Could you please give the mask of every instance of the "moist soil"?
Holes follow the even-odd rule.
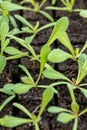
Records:
[[[52,105],[54,105],[70,109],[71,100],[67,87],[64,85],[60,86],[55,86],[59,93],[57,94],[59,95],[54,95],[54,97],[44,112],[42,116],[42,118],[39,124],[40,128],[40,130],[72,130],[73,122],[73,121],[67,124],[63,124],[59,122],[56,121],[57,115],[55,114],[51,114],[47,112],[47,108]],[[73,13],[71,14],[66,12],[60,11],[49,11],[49,13],[53,16],[55,20],[57,20],[63,16],[67,16],[69,19],[70,23],[69,27],[67,31],[68,34],[72,44],[73,44],[74,48],[77,47],[82,48],[86,40],[87,36],[87,20],[80,17],[77,13]],[[1,111],[0,116],[1,117],[7,114],[12,115],[18,117],[26,117],[26,115],[22,112],[12,106],[12,102],[17,102],[23,105],[32,113],[33,113],[37,114],[39,110],[42,98],[43,89],[36,89],[35,88],[31,90],[26,94],[21,95],[17,95],[15,99],[11,102]],[[20,78],[25,74],[18,68],[18,64],[22,64],[26,66],[31,73],[35,80],[37,79],[39,71],[39,65],[40,64],[35,61],[31,62],[28,58],[22,58],[22,59],[11,61],[8,62],[6,67],[2,74],[0,76],[0,88],[2,88],[4,84],[8,83],[8,82],[12,83],[16,83],[20,82]],[[53,68],[64,74],[71,79],[76,78],[78,70],[77,67],[77,63],[70,60],[68,60],[64,62],[59,64],[52,64]],[[39,53],[41,48],[47,41],[51,33],[52,29],[53,28],[49,28],[37,34],[35,38],[32,43],[32,45],[35,50],[38,55]],[[40,22],[40,26],[41,26],[46,24],[50,22],[43,16],[39,14],[31,12],[25,11],[18,11],[17,13],[25,17],[31,23],[34,25],[38,21]],[[87,101],[86,99],[80,91],[76,90],[75,91],[76,99],[80,106],[80,110],[87,108]],[[1,127],[0,126],[0,130],[35,130],[33,125],[31,124],[25,124],[12,129]],[[79,118],[79,121],[78,130],[87,130],[87,114],[86,114]],[[76,0],[76,2],[75,7],[80,8],[87,8],[87,1],[83,0]],[[52,48],[63,48],[61,49],[68,51],[57,41],[55,41],[52,46]],[[51,83],[52,81],[45,79],[42,77],[39,83],[40,84],[44,84],[46,85]],[[1,94],[0,95],[0,102],[2,103],[7,97],[7,95]],[[17,48],[19,48],[24,51],[24,49],[17,44],[13,43]],[[60,2],[56,2],[56,6],[62,6]],[[21,38],[23,38],[27,36],[28,35],[20,35]],[[50,1],[49,0],[45,6],[50,5]],[[87,83],[87,76],[84,80],[85,83]],[[23,26],[19,22],[19,27]],[[14,2],[18,2],[17,0]],[[27,6],[31,6],[29,5],[27,4]]]

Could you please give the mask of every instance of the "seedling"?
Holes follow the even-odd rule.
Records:
[[[65,124],[73,120],[74,120],[73,129],[71,130],[77,130],[79,117],[84,114],[87,113],[87,108],[80,112],[79,112],[78,108],[78,104],[76,103],[74,107],[74,108],[77,112],[70,110],[59,107],[53,106],[48,109],[49,112],[54,113],[58,113],[59,114],[57,118],[57,122],[58,121]]]
[[[20,68],[25,72],[26,76],[22,77],[21,79],[23,83],[11,84],[13,83],[8,83],[5,85],[4,86],[1,90],[0,88],[0,91],[5,93],[9,95],[12,94],[22,94],[26,93],[31,89],[34,87],[45,88],[50,87],[48,86],[42,86],[44,85],[38,86],[38,83],[41,78],[42,73],[46,62],[47,62],[47,58],[49,51],[50,53],[50,48],[47,44],[43,46],[41,50],[40,55],[37,60],[38,60],[40,64],[40,68],[37,80],[35,81],[34,82],[33,78],[30,73],[27,69],[27,68],[22,65],[19,65]],[[27,48],[25,47],[27,45],[29,44],[24,44],[25,42],[22,44],[25,45],[25,46],[23,47]],[[20,42],[22,45],[21,39]],[[53,89],[52,89],[53,91],[55,90]]]
[[[15,16],[20,22],[24,24],[24,28],[23,26],[21,29],[22,30],[21,33],[25,32],[23,33],[28,33],[34,35],[35,36],[38,32],[43,31],[43,30],[48,28],[54,26],[56,22],[53,22],[45,25],[41,27],[39,27],[39,22],[36,22],[35,26],[34,26],[28,21],[23,17],[19,15],[15,15]]]
[[[45,4],[47,0],[42,0],[40,4],[34,0],[22,0],[21,4],[28,3],[30,3],[32,6],[33,7],[28,9],[32,12],[39,13],[44,16],[49,20],[53,22],[54,20],[48,13],[42,10],[43,5]]]
[[[42,101],[41,106],[39,112],[37,116],[33,113],[32,113],[26,109],[23,105],[17,103],[13,103],[13,107],[14,106],[25,113],[28,118],[22,118],[11,116],[6,115],[2,118],[0,118],[0,125],[5,126],[11,128],[12,128],[25,123],[31,123],[35,126],[35,130],[40,130],[39,125],[40,124],[38,124],[41,119],[41,116],[43,112],[48,104],[52,99],[53,97],[53,93],[52,89],[48,88],[44,91],[42,98]]]
[[[18,58],[26,56],[28,54],[25,52],[23,52],[13,47],[7,45],[11,44],[10,43],[10,39],[8,38],[7,37],[8,33],[9,34],[12,36],[19,33],[20,31],[16,28],[10,31],[9,30],[9,26],[7,22],[2,22],[1,26],[0,27],[0,72],[1,74],[6,65],[7,60],[17,59]],[[3,54],[5,53],[9,54],[12,56],[7,56],[7,57]]]
[[[51,10],[55,10],[66,11],[71,13],[72,12],[79,12],[83,10],[81,9],[74,9],[75,0],[60,0],[64,6],[65,7],[59,7],[49,6],[45,8],[49,10],[50,9]]]
[[[5,0],[0,0],[0,25],[3,21],[8,22],[9,22],[10,19],[10,21],[13,26],[13,27],[17,27],[16,21],[15,21],[14,17],[10,14],[10,12],[18,10],[23,10],[27,9],[27,8],[20,5],[14,3],[8,0],[3,1]],[[29,10],[29,9],[28,8],[28,10]]]
[[[68,29],[69,21],[67,17],[63,17],[59,19],[56,23],[49,39],[47,43],[49,45],[51,45],[52,44],[54,40],[58,39],[58,42],[59,40],[61,44],[67,48],[70,53],[67,52],[60,49],[55,49],[50,52],[48,56],[48,60],[54,63],[57,63],[62,62],[69,58],[75,61],[77,60],[81,53],[83,53],[83,52],[87,47],[87,40],[86,42],[81,50],[78,49],[80,48],[76,48],[74,49],[72,45],[66,32],[67,27]]]
[[[43,74],[46,78],[54,80],[58,80],[56,79],[60,80],[60,81],[52,83],[50,86],[52,87],[53,85],[53,87],[58,85],[65,84],[68,86],[68,83],[70,83],[73,89],[77,89],[81,90],[81,91],[87,99],[87,89],[86,89],[82,87],[87,86],[87,83],[85,83],[81,84],[82,81],[87,74],[87,66],[86,68],[87,64],[87,55],[85,54],[81,54],[78,60],[78,75],[76,79],[75,80],[72,76],[72,80],[71,80],[59,72],[58,72],[52,68],[52,67],[47,64],[46,63],[46,68],[43,72]]]
[[[72,120],[74,120],[73,129],[71,130],[77,130],[79,117],[87,112],[87,108],[85,109],[81,112],[79,112],[79,106],[77,102],[76,101],[74,93],[73,86],[71,83],[67,83],[67,86],[69,90],[72,101],[71,104],[71,110],[66,109],[59,107],[54,106],[50,107],[49,107],[48,111],[52,113],[59,113],[58,118],[57,116],[57,121],[61,122],[66,124],[67,123],[71,121]]]

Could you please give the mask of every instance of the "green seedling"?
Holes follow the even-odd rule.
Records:
[[[52,87],[57,86],[62,84],[66,84],[68,86],[67,84],[70,83],[73,89],[77,89],[81,90],[81,91],[87,99],[87,89],[86,89],[82,87],[87,86],[87,83],[85,83],[81,84],[82,81],[87,74],[87,55],[85,54],[81,54],[78,60],[78,74],[76,79],[75,80],[72,76],[72,80],[71,80],[59,72],[55,70],[50,66],[47,64],[46,63],[46,68],[43,72],[43,74],[46,78],[54,80],[60,80],[57,82],[55,82],[51,84],[51,87],[54,86]]]
[[[59,113],[58,118],[57,116],[57,121],[58,121],[65,124],[73,120],[74,120],[74,122],[72,130],[77,130],[79,117],[84,114],[87,113],[87,108],[80,112],[78,111],[78,104],[76,103],[77,104],[73,104],[75,110],[76,110],[79,112],[75,112],[72,110],[70,110],[59,107],[53,106],[48,109],[49,112],[54,113]]]
[[[7,22],[2,22],[1,26],[0,27],[0,72],[1,74],[6,65],[7,60],[10,60],[19,58],[27,55],[27,53],[26,52],[22,52],[19,50],[13,47],[9,46],[10,42],[10,39],[6,36],[9,34],[12,36],[19,33],[20,31],[16,28],[10,31],[9,30],[9,26]],[[12,55],[10,56],[5,56],[4,52],[5,53]]]
[[[46,12],[42,10],[43,5],[45,4],[47,0],[42,0],[40,4],[34,0],[21,0],[23,1],[19,4],[30,3],[32,6],[33,7],[28,9],[32,12],[39,13],[44,16],[49,20],[53,22],[54,20],[51,15],[50,15]]]
[[[38,77],[36,81],[33,80],[33,78],[30,73],[27,69],[27,68],[22,65],[19,65],[20,68],[25,72],[26,76],[22,77],[21,79],[23,83],[12,84],[10,83],[5,85],[4,88],[1,89],[1,91],[7,94],[11,94],[11,92],[15,94],[15,93],[18,94],[22,94],[28,92],[31,88],[36,87],[41,87],[37,85],[39,84],[38,83],[41,77],[45,64],[47,60],[48,53],[50,52],[50,47],[48,45],[44,45],[41,50],[40,55],[40,59],[37,60],[40,62],[40,69]]]
[[[42,73],[46,62],[47,62],[47,58],[49,51],[50,53],[50,48],[47,44],[43,46],[41,50],[39,58],[36,60],[38,60],[40,64],[40,68],[37,80],[35,81],[34,82],[33,78],[30,73],[27,69],[27,68],[22,65],[19,65],[20,68],[25,72],[26,76],[22,77],[21,79],[23,83],[11,84],[13,83],[8,83],[5,85],[4,86],[1,90],[0,88],[0,91],[5,93],[9,95],[12,94],[21,94],[26,93],[31,89],[34,87],[45,88],[50,87],[48,86],[42,86],[44,85],[38,86],[39,81],[41,78]],[[22,44],[21,40],[20,43]],[[24,44],[25,46],[27,45],[25,44]]]
[[[4,21],[5,21],[9,23],[9,19],[10,21],[13,26],[13,27],[17,27],[17,26],[16,22],[14,18],[11,14],[11,12],[18,10],[23,10],[27,9],[27,8],[20,5],[14,3],[8,0],[0,0],[0,24]],[[29,9],[28,8],[28,10],[29,10]]]
[[[77,60],[81,53],[85,52],[84,51],[87,47],[87,40],[86,42],[81,50],[80,51],[78,47],[74,49],[72,45],[66,32],[67,29],[69,24],[69,21],[67,17],[63,17],[59,19],[56,23],[49,39],[47,43],[49,45],[51,45],[53,42],[53,40],[54,42],[57,38],[58,40],[61,44],[67,48],[70,53],[67,52],[60,49],[55,49],[50,52],[48,56],[48,60],[54,63],[57,63],[62,62],[69,58],[75,61]]]
[[[79,12],[83,10],[84,9],[74,9],[75,0],[60,0],[64,6],[63,7],[59,7],[51,6],[46,7],[46,9],[51,10],[55,10],[66,11],[71,13],[72,12]]]
[[[87,10],[83,10],[80,12],[80,16],[85,17],[83,18],[87,18]]]
[[[12,128],[25,123],[30,123],[35,126],[35,130],[40,130],[39,125],[40,119],[41,121],[41,116],[49,102],[51,101],[53,97],[53,93],[52,89],[48,88],[43,92],[43,93],[41,106],[39,112],[37,116],[33,113],[32,113],[26,109],[23,105],[17,103],[13,103],[13,107],[14,106],[25,113],[27,117],[28,118],[23,118],[11,116],[6,115],[2,118],[0,118],[0,125],[7,127]]]
[[[56,22],[53,22],[45,25],[41,27],[38,26],[40,26],[39,23],[40,22],[36,22],[35,26],[34,26],[28,21],[23,17],[19,15],[15,15],[15,19],[16,17],[20,22],[24,24],[24,27],[21,28],[21,33],[28,33],[35,36],[38,32],[42,31],[55,25]]]
[[[69,90],[72,101],[71,104],[71,110],[65,109],[60,107],[54,106],[49,107],[48,111],[52,113],[58,113],[59,114],[57,118],[57,122],[58,121],[65,124],[73,120],[74,120],[73,129],[71,130],[77,130],[78,125],[79,117],[84,114],[87,113],[87,108],[85,109],[81,112],[79,112],[79,106],[77,102],[76,101],[73,89],[73,87],[69,82],[67,85]]]

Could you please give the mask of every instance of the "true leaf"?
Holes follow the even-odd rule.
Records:
[[[67,123],[73,119],[77,117],[76,116],[68,113],[63,113],[65,112],[59,114],[57,119],[58,121],[63,123]]]
[[[4,56],[0,56],[0,74],[1,74],[6,65],[6,58]]]
[[[17,94],[23,94],[28,92],[32,87],[32,85],[28,85],[19,83],[15,84],[14,83],[14,87],[13,91]]]
[[[12,116],[5,115],[4,117],[0,118],[0,122],[1,126],[3,126],[11,128],[15,127],[22,124],[30,122],[29,121],[29,119],[26,119]]]
[[[50,62],[57,63],[62,62],[69,58],[73,58],[71,57],[73,56],[68,53],[60,49],[55,49],[51,51],[48,55],[48,59]]]
[[[50,51],[50,46],[46,44],[46,45],[43,46],[40,53],[40,72],[41,74],[43,70],[46,62],[47,61],[47,57]]]
[[[40,117],[43,112],[45,108],[52,99],[53,97],[53,93],[52,89],[48,88],[44,91],[42,98],[41,108],[40,109],[38,117],[39,116]]]
[[[48,112],[54,113],[65,112],[72,112],[68,110],[60,107],[52,106],[50,108],[49,106]]]
[[[18,103],[13,103],[13,107],[14,106],[24,112],[25,114],[31,118],[32,118],[31,113],[22,105]]]
[[[46,67],[47,68],[43,71],[43,75],[47,78],[52,79],[61,79],[65,80],[70,81],[68,78],[59,72],[53,69],[50,65],[46,64],[45,68]]]
[[[53,43],[54,40],[58,38],[58,35],[62,34],[62,32],[65,32],[69,24],[69,21],[67,17],[63,17],[59,19],[56,23],[50,37],[47,43],[48,45],[49,43],[49,45]]]

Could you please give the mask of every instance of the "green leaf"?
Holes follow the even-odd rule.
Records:
[[[73,58],[71,57],[73,56],[68,53],[60,49],[55,49],[51,51],[48,55],[48,60],[53,63],[57,63],[62,62],[69,58]]]
[[[4,43],[7,33],[8,35],[9,27],[8,23],[4,21],[4,23],[3,21],[0,28],[1,32],[0,30],[1,35],[0,33],[1,37],[1,38],[2,48]]]
[[[25,76],[21,78],[21,79],[24,84],[28,84],[33,85],[35,83],[33,82],[32,81],[29,77]]]
[[[69,23],[69,21],[67,17],[63,17],[59,19],[56,23],[50,37],[47,43],[47,44],[51,45],[55,39],[56,40],[58,37],[58,36],[62,35],[63,31],[64,33],[68,27]]]
[[[81,88],[79,88],[86,98],[87,98],[87,89],[83,88],[79,87]]]
[[[29,77],[33,84],[34,84],[34,81],[30,73],[26,67],[20,64],[21,65],[17,65],[22,69],[22,72],[23,70],[28,77]]]
[[[14,17],[10,15],[9,16],[10,20],[13,27],[16,28],[17,28],[17,24]]]
[[[50,88],[46,88],[48,89],[45,89],[44,93],[43,93],[41,106],[38,117],[40,117],[46,107],[51,100],[52,100],[53,96],[53,90]]]
[[[41,74],[43,70],[46,62],[47,61],[47,57],[50,51],[50,46],[46,44],[46,45],[43,46],[40,53],[40,72]]]
[[[28,85],[20,83],[16,83],[18,84],[14,84],[14,86],[13,91],[17,94],[23,94],[28,92],[32,87],[32,85]]]
[[[59,40],[61,44],[65,46],[67,49],[68,47],[68,49],[73,56],[76,55],[73,53],[75,53],[72,45],[71,44],[69,39],[67,33],[63,31],[64,32],[61,31],[58,35],[57,39]]]
[[[19,15],[15,15],[16,18],[21,22],[33,30],[33,28],[32,24],[23,17]]]
[[[67,123],[73,119],[76,118],[76,115],[71,114],[67,113],[63,113],[65,112],[61,113],[60,113],[57,119],[58,121],[63,123]]]
[[[57,79],[61,79],[65,80],[70,81],[68,78],[59,72],[53,69],[50,65],[46,64],[45,68],[46,67],[47,68],[43,71],[43,75],[47,78],[50,79],[54,79],[52,80]]]
[[[52,106],[50,108],[49,106],[48,112],[53,113],[55,113],[64,112],[62,111],[67,112],[72,112],[68,110],[60,107]]]
[[[15,97],[14,95],[9,97],[0,105],[0,110],[1,112],[3,108]]]
[[[78,114],[79,110],[79,106],[76,101],[72,101],[71,107],[73,112],[77,114]]]
[[[8,1],[4,1],[3,3],[2,1],[1,8],[3,10],[10,11],[21,10],[26,9],[26,8],[20,5],[13,3],[12,3]]]
[[[87,18],[87,10],[83,10],[80,12],[80,16],[85,17],[83,18]]]
[[[16,48],[9,46],[7,47],[6,47],[4,51],[5,51],[5,53],[12,55],[20,54],[24,52],[22,52]]]
[[[16,93],[17,94],[23,94],[29,91],[32,87],[32,85],[30,85],[19,83],[15,84],[9,83],[5,85],[4,86],[4,90],[7,90],[8,92],[8,90]]]
[[[79,64],[78,71],[77,83],[78,85],[87,74],[87,55],[85,54],[81,54],[78,60],[78,66]]]
[[[53,22],[54,21],[53,17],[46,12],[41,10],[40,9],[39,13],[46,17],[49,21]]]
[[[6,58],[4,56],[0,56],[0,74],[1,74],[6,65]]]
[[[31,118],[32,118],[31,113],[22,105],[18,103],[13,103],[13,107],[14,106],[24,112],[25,114]]]
[[[3,126],[7,127],[12,128],[25,123],[29,123],[29,119],[19,118],[20,117],[9,116],[7,115],[2,118],[0,118],[0,122],[1,126]]]

